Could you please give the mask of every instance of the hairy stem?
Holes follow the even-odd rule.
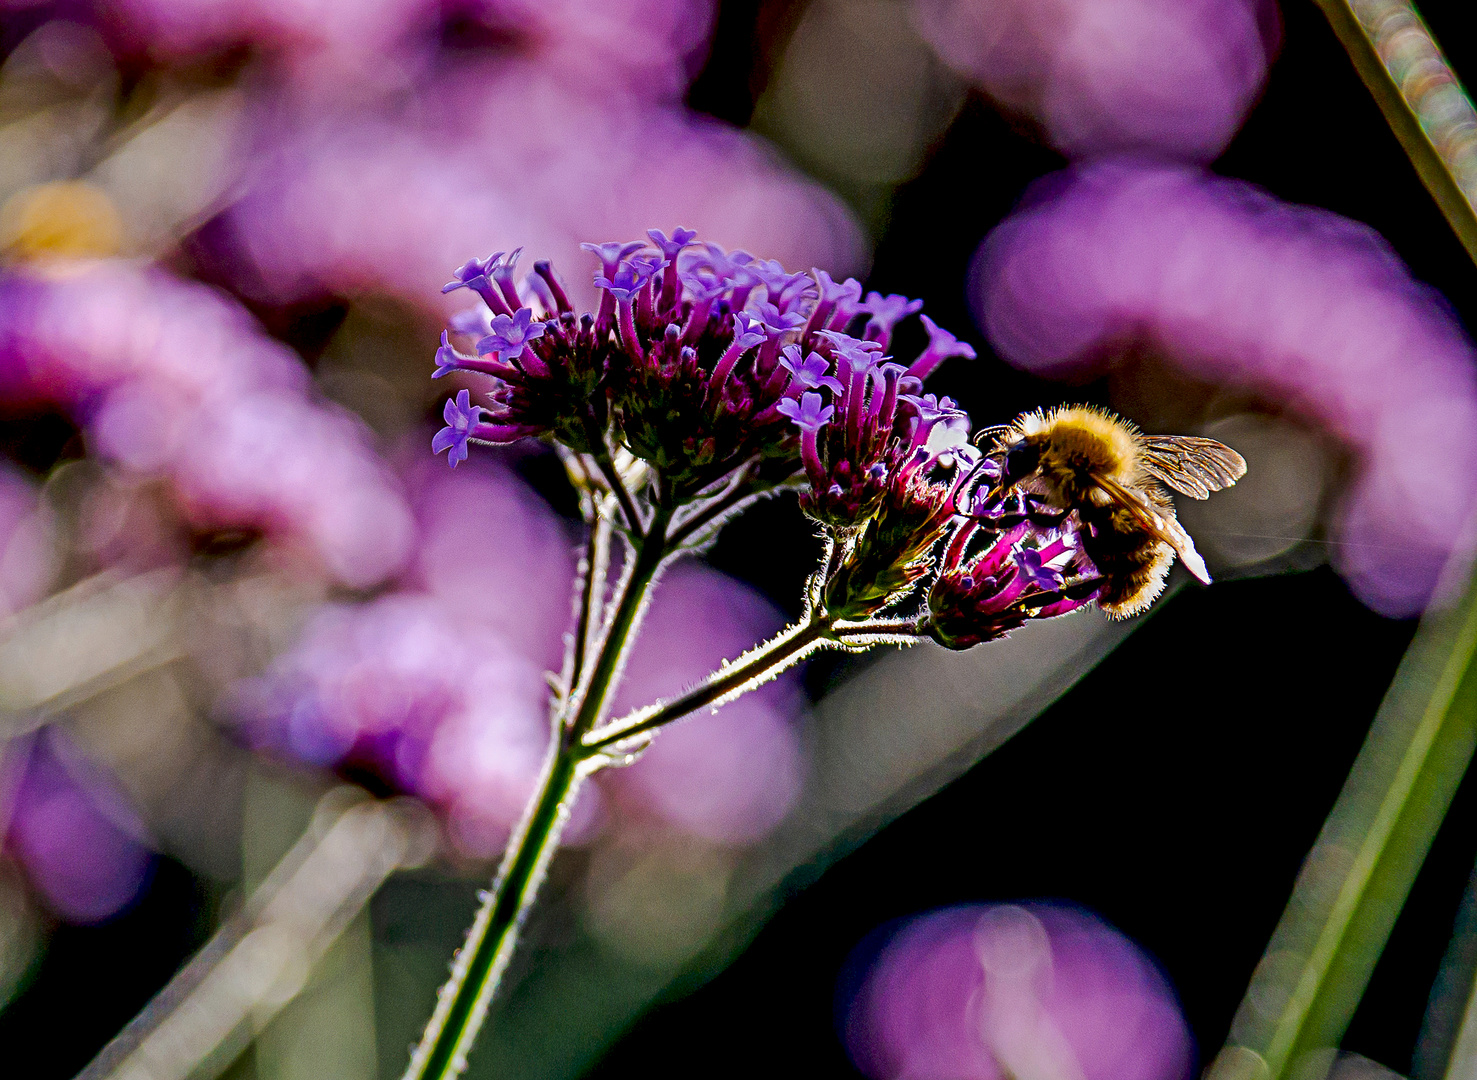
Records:
[[[497,875],[454,962],[451,976],[440,992],[435,1011],[405,1073],[405,1080],[446,1080],[461,1073],[501,977],[516,946],[519,931],[545,875],[580,782],[590,770],[588,753],[581,745],[582,736],[600,722],[649,592],[669,552],[666,531],[672,511],[659,505],[644,536],[635,541],[634,558],[587,677],[558,724],[537,793],[508,846]]]
[[[714,705],[741,694],[773,678],[814,651],[835,644],[829,618],[819,616],[790,626],[769,642],[754,649],[677,698],[642,708],[617,721],[589,732],[583,739],[584,750],[591,755],[606,750],[620,743],[646,734],[708,705]]]
[[[611,528],[609,520],[597,510],[590,520],[586,548],[580,568],[582,577],[575,626],[570,646],[571,652],[566,668],[565,688],[566,702],[580,682],[590,650],[592,635],[598,624],[603,604],[608,565]]]
[[[603,449],[591,455],[616,498],[627,527],[633,539],[640,540],[644,534],[641,520],[632,497],[619,473],[609,452]]]
[[[439,1080],[459,1075],[466,1068],[466,1059],[517,942],[518,933],[546,872],[583,775],[575,757],[562,742],[556,742],[543,773],[538,792],[509,844],[491,890],[480,907],[463,946],[455,956],[451,976],[438,995],[437,1006],[405,1074],[406,1080]]]

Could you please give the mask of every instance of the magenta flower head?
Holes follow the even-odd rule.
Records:
[[[992,532],[989,518],[969,517],[951,536],[928,594],[930,636],[950,649],[963,649],[1003,637],[1032,618],[1051,618],[1090,604],[1102,586],[1096,570],[1080,548],[1072,518],[1067,517],[1054,529],[1040,529],[1027,520],[1003,521],[1014,508],[1006,507],[998,516]]]
[[[973,468],[977,454],[968,441],[969,419],[950,399],[897,393],[906,369],[890,362],[869,368],[874,353],[849,347],[840,334],[829,339],[838,350],[844,370],[849,365],[848,389],[834,415],[804,417],[811,425],[802,425],[802,458],[811,487],[800,496],[803,509],[833,529],[845,552],[825,588],[826,609],[850,617],[866,617],[900,601],[931,568],[931,552],[956,516],[956,489]]]
[[[866,940],[853,955],[842,1033],[848,1051],[861,1072],[875,1080],[900,1080],[912,1077],[947,1077],[951,1080],[1008,1080],[1013,1077],[1075,1077],[1081,1080],[1186,1080],[1194,1063],[1194,1046],[1171,987],[1150,959],[1125,937],[1088,912],[1062,905],[1033,903],[1028,905],[969,905],[942,909],[914,918],[891,930],[884,941]]]
[[[1045,376],[1097,377],[1133,350],[1148,351],[1197,380],[1256,397],[1326,430],[1352,450],[1358,465],[1332,521],[1334,565],[1364,602],[1385,614],[1404,617],[1422,609],[1461,534],[1477,495],[1477,352],[1440,298],[1413,279],[1387,244],[1366,227],[1315,208],[1290,206],[1244,183],[1211,176],[1198,169],[1120,160],[1083,166],[1056,177],[985,242],[975,266],[976,310],[997,352],[1011,363]]]

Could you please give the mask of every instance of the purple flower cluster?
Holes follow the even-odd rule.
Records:
[[[925,38],[951,67],[978,83],[1003,105],[1036,118],[1055,147],[1074,158],[1128,150],[1193,160],[1211,160],[1224,149],[1259,94],[1280,40],[1280,19],[1274,0],[914,0],[918,25]]]
[[[575,315],[564,287],[544,261],[519,285],[502,256],[466,263],[446,289],[469,288],[482,297],[491,316],[462,322],[483,332],[472,355],[457,351],[444,334],[435,375],[459,370],[494,379],[491,410],[474,404],[464,390],[445,407],[446,425],[434,442],[454,463],[465,458],[467,441],[506,442],[529,435],[549,434],[577,451],[597,450],[608,420],[631,453],[657,467],[678,493],[692,494],[753,459],[793,461],[798,451],[815,486],[806,509],[832,524],[852,525],[873,513],[888,483],[906,484],[912,473],[952,442],[937,433],[947,429],[962,437],[968,422],[949,403],[920,397],[922,379],[949,356],[973,356],[972,350],[929,322],[930,345],[910,367],[889,362],[885,354],[896,322],[917,312],[920,302],[873,293],[863,301],[857,281],[836,282],[823,271],[795,275],[778,263],[696,240],[694,231],[679,228],[670,236],[652,229],[646,241],[584,245],[601,263],[593,279],[601,297],[597,311]],[[846,333],[856,323],[861,339]]]
[[[59,406],[86,432],[89,447],[131,473],[167,477],[190,524],[201,529],[263,530],[280,550],[304,552],[336,580],[355,587],[369,587],[396,572],[408,556],[412,522],[397,483],[373,451],[362,427],[350,416],[310,399],[307,373],[293,352],[268,338],[241,307],[204,286],[182,281],[162,270],[142,270],[123,262],[102,262],[47,274],[11,270],[0,277],[0,397],[13,407]]]
[[[1286,205],[1256,188],[1194,169],[1121,160],[1080,167],[1048,180],[1041,194],[991,234],[976,264],[976,311],[1001,357],[1034,373],[1078,379],[1099,375],[1133,349],[1148,350],[1200,381],[1254,396],[1324,428],[1356,453],[1358,468],[1334,515],[1332,558],[1361,599],[1383,613],[1404,617],[1421,609],[1457,545],[1477,492],[1477,353],[1440,297],[1416,281],[1384,241],[1367,227],[1315,208]]]
[[[1195,1056],[1190,1032],[1166,979],[1147,956],[1128,939],[1089,913],[1058,904],[970,905],[942,909],[916,917],[893,932],[878,953],[876,943],[864,942],[854,963],[867,961],[844,1013],[842,1036],[860,1071],[876,1080],[898,1080],[905,1077],[948,1077],[952,1080],[1005,1080],[1010,1077],[1076,1077],[1085,1080],[1180,1080],[1189,1075]]]

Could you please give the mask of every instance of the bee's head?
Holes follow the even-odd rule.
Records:
[[[1000,484],[1003,491],[1013,487],[1037,471],[1041,458],[1041,445],[1033,440],[1019,440],[1005,447]]]

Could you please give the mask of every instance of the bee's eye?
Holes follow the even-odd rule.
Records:
[[[1008,489],[1036,471],[1040,461],[1040,447],[1023,443],[1008,451],[1005,458],[1002,476],[1002,486]]]

